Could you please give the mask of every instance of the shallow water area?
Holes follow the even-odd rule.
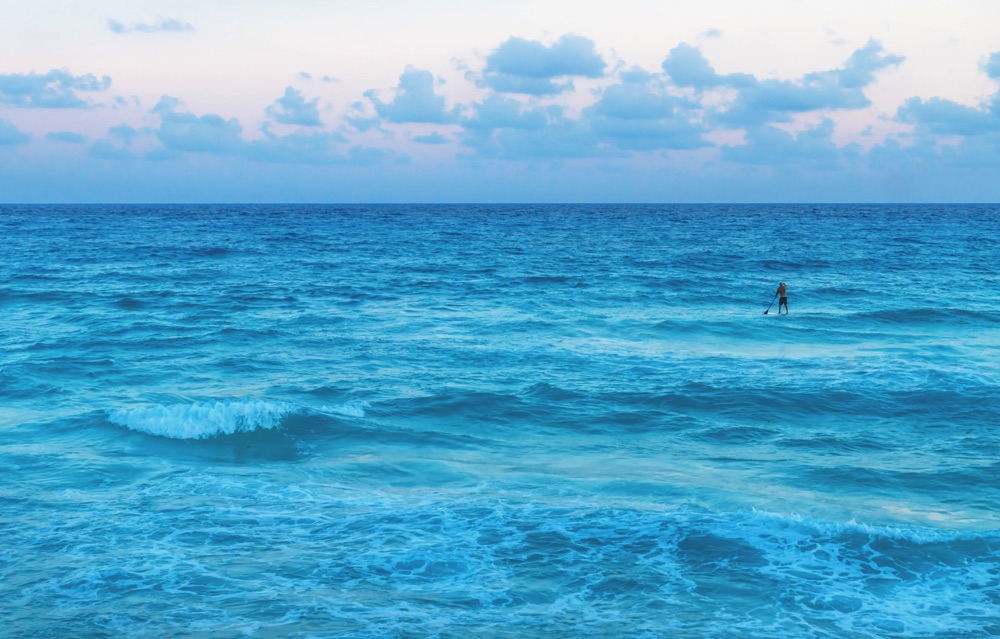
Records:
[[[0,622],[11,637],[579,637],[978,637],[1000,635],[1000,280],[995,251],[1000,209],[989,206],[247,206],[0,206],[6,257],[0,264],[0,458],[7,480],[0,485]],[[780,279],[789,284],[790,314],[764,313]]]

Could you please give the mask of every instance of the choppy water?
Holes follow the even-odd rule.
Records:
[[[182,206],[30,207],[0,206],[0,468],[0,635],[15,637],[982,637],[1000,634],[1000,206]],[[763,314],[780,279],[789,283],[790,315]]]

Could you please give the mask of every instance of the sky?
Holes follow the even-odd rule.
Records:
[[[999,202],[1000,190],[1000,4],[995,0],[699,0],[504,0],[199,0],[0,0],[0,202]]]

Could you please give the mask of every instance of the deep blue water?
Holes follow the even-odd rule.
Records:
[[[638,637],[985,637],[1000,633],[1000,206],[232,206],[0,206],[0,634],[6,637]],[[765,313],[780,279],[788,283],[790,314]]]

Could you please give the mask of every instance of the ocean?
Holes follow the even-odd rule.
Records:
[[[22,638],[329,638],[843,638],[1000,636],[1000,205],[331,205],[25,206],[0,205],[0,636]],[[789,313],[776,313],[778,282],[787,282]]]

